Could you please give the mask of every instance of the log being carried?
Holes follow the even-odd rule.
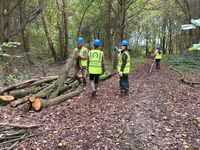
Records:
[[[4,102],[8,102],[12,105],[10,106],[16,108],[17,106],[25,103],[29,103],[31,107],[32,108],[36,111],[42,110],[41,109],[52,105],[56,105],[71,98],[75,96],[77,96],[83,91],[83,87],[84,86],[80,85],[80,82],[70,77],[69,73],[70,69],[74,66],[74,60],[75,52],[73,52],[68,59],[65,65],[58,76],[51,76],[43,78],[35,79],[30,80],[3,88],[0,91],[1,97],[0,95],[0,100],[3,100]],[[105,74],[100,77],[100,80],[104,80],[112,76],[112,72],[108,72],[110,73]]]

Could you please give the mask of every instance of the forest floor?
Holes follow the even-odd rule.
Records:
[[[43,124],[42,130],[42,134],[28,140],[16,149],[32,149],[36,150],[45,149],[54,150],[52,149],[87,150],[133,150],[137,149],[146,150],[181,150],[185,149],[200,150],[200,92],[199,87],[192,87],[182,83],[178,80],[180,76],[175,72],[170,70],[168,66],[164,66],[158,71],[154,70],[151,74],[149,72],[150,62],[139,65],[130,75],[130,92],[129,96],[121,97],[117,94],[119,89],[119,78],[115,76],[105,81],[100,83],[98,96],[93,100],[90,96],[91,92],[89,91],[90,87],[88,83],[87,90],[83,92],[80,96],[60,104],[46,108],[39,112],[28,111],[20,106],[15,109],[6,106],[0,109],[1,114],[0,118],[2,122]]]

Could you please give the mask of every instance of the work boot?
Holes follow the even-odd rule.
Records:
[[[125,90],[120,90],[120,96],[125,96]]]
[[[92,97],[96,96],[96,91],[93,91],[91,95],[92,95]]]
[[[125,92],[125,96],[128,96],[129,94],[129,89],[126,89]]]
[[[86,79],[83,79],[83,89],[86,90],[86,83],[87,85]]]

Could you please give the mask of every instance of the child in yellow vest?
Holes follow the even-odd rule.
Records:
[[[99,81],[99,78],[101,74],[103,74],[105,69],[104,64],[104,55],[103,50],[102,52],[99,48],[101,45],[101,41],[99,39],[95,39],[93,42],[94,49],[90,50],[89,52],[88,59],[89,75],[91,85],[92,89],[92,96],[95,96],[97,93],[97,89]]]
[[[121,96],[126,95],[128,95],[129,89],[129,80],[128,76],[130,72],[130,50],[128,48],[128,41],[124,40],[121,43],[121,50],[119,55],[118,66],[118,72],[120,79],[120,94]]]
[[[156,48],[154,55],[155,56],[156,66],[156,70],[159,70],[160,68],[160,62],[162,58],[162,51],[161,53],[160,45],[157,45]]]

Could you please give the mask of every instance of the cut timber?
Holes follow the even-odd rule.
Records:
[[[196,81],[190,81],[184,78],[179,79],[184,83],[190,85],[192,85],[190,86],[197,84],[195,85],[200,84],[200,82]]]
[[[41,84],[50,82],[55,80],[58,79],[58,76],[50,76],[43,78],[37,81],[36,81],[33,83],[29,85],[28,86],[28,87],[41,85]]]
[[[33,103],[36,99],[36,96],[30,96],[29,99],[29,101]]]
[[[12,101],[10,105],[12,106],[10,107],[16,108],[18,105],[23,104],[29,100],[29,96],[26,96],[26,97],[13,101]]]
[[[81,86],[80,86],[73,91],[64,95],[59,96],[55,98],[47,100],[37,98],[32,104],[33,109],[36,111],[42,110],[41,109],[49,106],[56,105],[69,99],[73,97],[77,96],[83,91],[83,87]]]
[[[190,81],[185,78],[185,74],[184,76],[180,71],[176,69],[171,66],[170,65],[170,69],[176,72],[180,75],[181,75],[180,81],[186,84],[191,85],[191,86],[196,84],[200,84],[200,81]]]
[[[8,86],[0,90],[0,94],[4,93],[5,92],[10,90],[14,90],[18,88],[18,87],[22,87],[22,88],[36,81],[38,79],[30,79],[32,80],[28,80],[23,82]]]
[[[102,81],[103,81],[113,76],[113,73],[111,72],[107,72],[109,73],[106,73],[100,76],[99,80]]]
[[[37,128],[43,126],[42,124],[37,124],[23,125],[18,124],[4,123],[0,123],[0,126],[10,127],[19,128],[29,129],[32,128]]]
[[[14,100],[14,97],[10,95],[3,95],[5,96],[0,96],[0,101],[6,103],[10,102]]]
[[[32,95],[36,98],[45,98],[49,97],[50,93],[51,93],[51,89],[47,90],[43,90],[34,95]],[[70,88],[79,84],[79,82],[77,81],[75,81],[71,83],[66,85],[62,85],[64,86],[60,88],[59,94],[60,94],[66,91]],[[34,101],[29,100],[32,102]],[[52,88],[54,87],[53,85]]]
[[[60,74],[59,77],[56,82],[56,90],[53,92],[52,93],[50,96],[50,99],[57,97],[59,94],[60,89],[63,85],[65,81],[68,76],[68,73],[70,69],[74,64],[75,58],[74,60],[75,56],[75,52],[76,54],[75,50],[70,56],[67,61]]]
[[[57,79],[59,77],[57,76],[49,76],[44,78],[34,79],[28,80],[23,82],[8,86],[0,90],[0,94],[4,93],[4,92],[18,89],[22,89],[28,87],[41,85],[41,84],[50,82]]]
[[[46,100],[40,100],[42,99],[36,98],[32,104],[32,108],[33,107],[35,111],[39,111],[41,109],[42,105],[42,101],[43,101],[44,105],[43,103],[44,106],[46,102]]]
[[[9,94],[10,95],[14,96],[16,98],[22,98],[27,95],[32,94],[34,94],[40,90],[40,87],[34,87],[30,88],[22,89],[10,91]]]

